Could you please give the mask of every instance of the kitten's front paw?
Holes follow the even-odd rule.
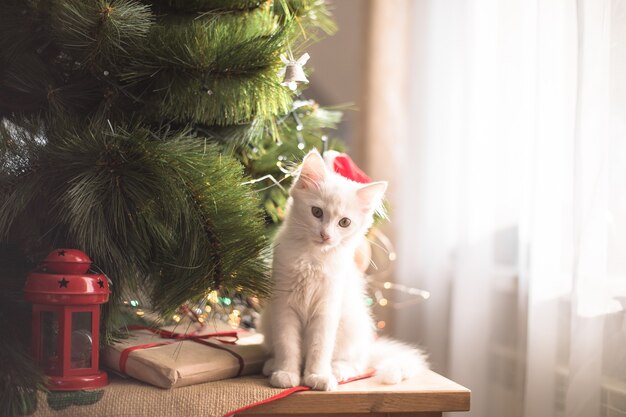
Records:
[[[297,386],[300,384],[300,375],[292,372],[282,371],[276,371],[271,374],[270,380],[270,384],[275,387],[282,388],[289,388]]]
[[[271,376],[274,371],[274,358],[269,358],[264,364],[264,366],[262,372],[264,376]]]
[[[327,391],[331,391],[336,390],[338,384],[336,379],[334,375],[330,374],[309,374],[304,376],[304,384],[310,387],[314,390]]]
[[[350,363],[346,361],[334,361],[332,364],[332,369],[334,375],[338,381],[344,381],[362,374],[364,372],[360,372],[357,368]]]

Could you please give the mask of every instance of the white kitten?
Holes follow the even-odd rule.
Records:
[[[355,250],[372,224],[374,212],[379,208],[387,186],[387,182],[376,182],[363,185],[349,180],[327,169],[319,153],[314,151],[305,156],[298,179],[291,188],[286,218],[275,240],[273,263],[273,294],[265,313],[261,328],[266,337],[266,345],[274,356],[264,366],[264,373],[269,376],[271,385],[285,388],[303,384],[318,390],[335,390],[338,381],[363,374],[370,367],[375,368],[378,376],[384,383],[396,383],[427,367],[423,354],[418,350],[400,343],[383,339],[376,340],[373,321],[365,304],[365,281],[354,260]]]

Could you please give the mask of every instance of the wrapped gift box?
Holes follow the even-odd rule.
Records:
[[[116,371],[153,385],[163,388],[179,387],[257,373],[261,371],[267,355],[262,345],[262,335],[253,333],[228,331],[212,332],[196,332],[184,334],[162,330],[144,328],[131,330],[131,336],[105,349],[102,355],[103,364]],[[232,343],[238,337],[237,342]]]

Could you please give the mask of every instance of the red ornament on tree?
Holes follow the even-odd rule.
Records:
[[[98,388],[107,384],[107,374],[99,369],[99,353],[100,305],[108,301],[110,291],[107,277],[103,274],[87,274],[92,260],[82,251],[74,249],[58,249],[49,254],[38,269],[28,275],[24,291],[26,300],[33,303],[32,342],[32,355],[48,377],[48,386],[50,390],[66,391]]]

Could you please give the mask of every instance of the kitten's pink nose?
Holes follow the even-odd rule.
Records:
[[[320,235],[323,241],[327,241],[330,240],[330,236],[324,232],[320,232]]]

